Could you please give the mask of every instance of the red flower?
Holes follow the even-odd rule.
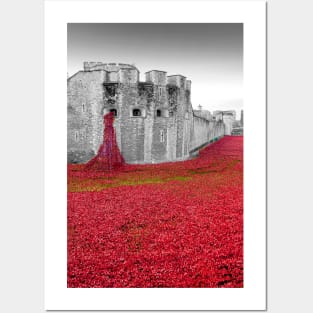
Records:
[[[243,287],[243,137],[225,137],[219,141],[202,150],[198,158],[182,162],[148,165],[127,165],[110,172],[85,170],[83,165],[68,165],[68,287],[73,288],[138,287],[203,287],[218,288]]]

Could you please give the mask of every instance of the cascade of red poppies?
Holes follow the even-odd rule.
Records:
[[[85,168],[88,170],[95,170],[102,171],[102,170],[106,171],[115,169],[120,167],[125,164],[123,157],[120,152],[117,143],[114,129],[113,125],[114,119],[114,114],[115,113],[111,112],[104,115],[104,123],[103,142],[100,146],[97,155],[93,158],[87,163]]]
[[[67,233],[68,247],[67,262],[67,288],[244,288],[244,233],[243,136],[227,136],[203,149],[197,158],[181,162],[138,165],[127,165],[127,170],[106,172],[102,171],[93,172],[81,171],[79,164],[69,164],[68,180]]]

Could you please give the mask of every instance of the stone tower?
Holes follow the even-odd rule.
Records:
[[[83,71],[78,72],[68,79],[68,163],[83,163],[91,159],[96,153],[101,143],[103,128],[103,116],[108,112],[113,112],[115,116],[114,126],[119,148],[124,158],[127,163],[156,163],[170,161],[183,160],[189,158],[190,144],[193,122],[193,113],[190,98],[191,82],[181,75],[167,76],[165,71],[153,70],[145,73],[145,82],[139,82],[139,70],[134,66],[128,64],[114,63],[85,62]]]

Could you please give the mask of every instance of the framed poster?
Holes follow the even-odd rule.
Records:
[[[45,280],[46,310],[266,310],[266,2],[160,1],[45,1]]]

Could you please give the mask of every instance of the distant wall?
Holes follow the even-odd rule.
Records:
[[[224,124],[220,121],[212,121],[214,120],[209,121],[203,118],[194,115],[193,118],[193,127],[191,131],[191,135],[190,146],[189,151],[192,152],[203,146],[211,141],[211,142],[223,136],[224,136]]]

